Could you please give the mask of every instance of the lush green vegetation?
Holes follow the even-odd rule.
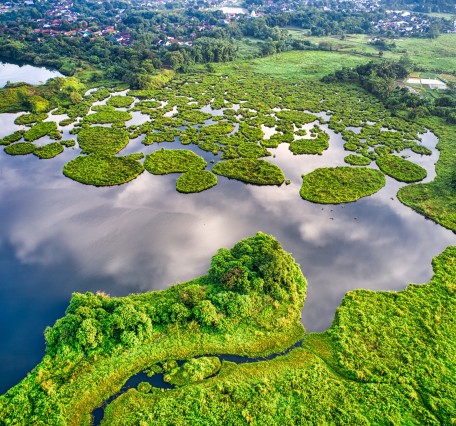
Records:
[[[28,142],[32,142],[38,139],[47,135],[48,136],[53,139],[61,139],[61,133],[58,131],[56,122],[51,121],[49,122],[40,122],[32,127],[32,128],[24,133],[24,140]]]
[[[248,158],[243,158],[239,159],[233,159],[217,163],[213,168],[213,172],[219,175],[249,183],[257,185],[280,185],[284,182],[285,178],[283,173],[279,167],[264,160],[260,160]]]
[[[112,155],[117,153],[127,146],[129,139],[129,133],[125,130],[99,126],[98,126],[81,129],[78,133],[78,143],[83,153],[100,153]]]
[[[405,186],[398,191],[398,197],[401,202],[442,225],[456,232],[456,175],[454,171],[454,166],[456,159],[456,147],[454,143],[456,136],[456,132],[453,126],[449,126],[440,118],[433,117],[421,120],[422,124],[431,127],[435,133],[439,138],[438,148],[440,149],[440,156],[436,166],[437,177],[432,182]]]
[[[0,145],[8,145],[15,142],[19,141],[22,139],[25,132],[26,131],[20,130],[19,130],[10,135],[7,136],[1,139],[0,140]]]
[[[350,154],[344,158],[345,162],[351,165],[360,166],[366,166],[370,164],[371,163],[371,159],[367,157],[360,155]]]
[[[456,408],[456,349],[454,344],[456,305],[455,301],[456,247],[450,247],[433,261],[434,275],[429,284],[411,285],[402,292],[380,292],[357,290],[347,293],[328,332],[306,334],[302,347],[269,361],[240,364],[219,361],[217,357],[196,357],[212,353],[264,354],[285,347],[303,335],[299,317],[307,284],[298,267],[274,239],[262,233],[236,244],[231,250],[221,249],[213,259],[208,276],[163,291],[113,298],[100,294],[74,294],[65,316],[46,332],[47,349],[44,359],[23,381],[0,398],[0,419],[7,424],[89,424],[91,410],[117,391],[128,377],[141,370],[153,372],[164,370],[166,380],[176,385],[175,389],[164,391],[143,383],[114,400],[106,409],[103,425],[221,424],[282,424],[317,423],[382,424],[386,422],[402,424],[451,424]],[[180,359],[189,360],[180,367],[175,361]]]
[[[34,144],[27,142],[18,142],[20,143],[16,143],[6,146],[4,150],[7,154],[12,155],[25,155],[33,153],[36,149],[37,148]]]
[[[134,98],[130,96],[114,96],[110,98],[109,98],[107,102],[107,105],[117,108],[128,108],[134,102]]]
[[[176,187],[177,191],[184,193],[195,193],[203,191],[212,187],[217,184],[217,177],[212,173],[208,171],[204,170],[192,170],[184,173],[177,179],[176,183]]]
[[[54,143],[47,144],[36,148],[33,153],[41,159],[50,159],[55,157],[60,154],[64,151],[64,148],[62,144],[58,142],[52,142]]]
[[[379,168],[386,174],[392,177],[397,180],[404,182],[415,182],[423,180],[427,175],[426,170],[419,166],[411,162],[400,157],[395,156],[391,155],[385,155],[377,158],[376,162]]]
[[[317,154],[322,155],[324,150],[328,149],[329,145],[329,135],[323,131],[319,130],[315,137],[310,139],[298,139],[291,142],[289,148],[291,152],[296,155],[305,154]]]
[[[403,292],[378,292],[359,290],[348,292],[337,312],[331,328],[326,333],[311,333],[304,338],[303,347],[270,361],[237,365],[225,361],[216,377],[162,393],[156,388],[146,395],[130,390],[108,406],[103,424],[118,425],[149,424],[199,424],[208,421],[212,424],[385,424],[451,424],[455,409],[455,370],[456,350],[453,343],[455,330],[453,318],[456,313],[454,285],[456,248],[451,247],[433,261],[435,274],[430,283],[425,285],[411,285]]]
[[[193,358],[186,362],[180,367],[175,362],[167,363],[164,366],[165,374],[163,380],[177,386],[181,386],[196,382],[200,382],[208,377],[215,375],[221,369],[221,363],[218,357],[202,357],[200,358]]]
[[[142,173],[144,169],[141,163],[133,159],[126,157],[116,157],[104,154],[93,154],[88,156],[80,156],[71,161],[64,166],[63,171],[64,175],[74,180],[84,184],[98,186],[110,186],[123,184],[132,180]]]
[[[353,202],[363,197],[373,194],[382,188],[385,184],[385,177],[381,171],[365,168],[336,167],[334,168],[319,168],[303,177],[303,183],[300,192],[301,197],[307,200],[318,203],[327,204],[335,204]]]
[[[64,317],[45,331],[47,345],[45,358],[21,383],[0,397],[0,420],[7,423],[30,424],[44,423],[50,425],[89,424],[91,411],[111,395],[117,392],[131,375],[160,363],[214,353],[227,353],[260,356],[282,351],[302,338],[304,330],[300,322],[300,316],[307,285],[299,267],[272,237],[260,233],[237,244],[231,249],[220,249],[213,258],[208,275],[186,283],[174,286],[165,291],[131,295],[123,298],[112,298],[103,294],[74,294]],[[197,366],[192,362],[197,377],[202,369],[207,372],[207,366]],[[184,377],[185,370],[176,376]]]
[[[42,121],[47,118],[48,115],[45,113],[30,113],[28,114],[24,114],[20,116],[15,119],[14,123],[18,125],[27,125]]]
[[[202,170],[206,167],[207,163],[204,159],[191,151],[187,150],[169,150],[161,149],[146,156],[144,164],[145,169],[151,173],[160,175],[172,173],[182,173],[190,171],[198,171]],[[188,185],[190,182],[186,181]]]
[[[128,112],[124,111],[110,110],[103,110],[90,115],[86,115],[83,122],[90,124],[101,124],[118,123],[120,124],[131,119],[132,115]]]

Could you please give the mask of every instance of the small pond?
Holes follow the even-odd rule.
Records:
[[[48,70],[47,68],[27,65],[20,65],[0,62],[0,87],[4,87],[7,82],[15,83],[24,82],[31,84],[44,84],[48,79],[58,77],[65,77],[60,72]]]

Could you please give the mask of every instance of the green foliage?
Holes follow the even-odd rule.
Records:
[[[113,111],[109,110],[100,111],[90,115],[86,115],[83,122],[90,124],[101,124],[116,123],[121,124],[131,119],[132,115],[128,112],[124,111],[119,111],[115,110]]]
[[[424,179],[427,175],[426,170],[419,166],[409,161],[399,157],[391,155],[385,155],[378,158],[376,162],[379,168],[385,173],[390,176],[399,181],[406,182],[416,182]]]
[[[217,184],[217,177],[212,173],[208,171],[204,170],[198,170],[194,171],[188,171],[184,173],[177,179],[176,184],[176,188],[178,192],[185,193],[194,193],[201,192],[210,188]]]
[[[260,160],[248,158],[241,158],[239,159],[233,159],[217,163],[213,168],[213,172],[219,175],[249,183],[260,185],[281,185],[285,179],[283,173],[279,167],[264,160]]]
[[[308,139],[301,139],[295,140],[291,142],[289,148],[291,152],[296,155],[305,154],[317,154],[321,155],[329,146],[329,135],[325,132],[320,131],[316,138]]]
[[[75,145],[75,141],[73,140],[61,140],[60,143],[61,144],[65,147],[74,147]]]
[[[307,200],[318,203],[327,204],[336,204],[356,201],[361,198],[372,194],[381,189],[386,183],[384,174],[377,170],[366,168],[334,167],[336,168],[319,168],[303,177],[303,183],[300,192],[301,197]]]
[[[165,381],[177,386],[183,386],[192,383],[201,381],[218,373],[221,367],[221,363],[218,357],[203,357],[199,358],[193,358],[185,363],[180,367],[176,367],[163,376]]]
[[[360,155],[351,154],[347,156],[344,159],[345,162],[351,165],[358,166],[366,166],[370,164],[371,163],[371,159],[367,157]]]
[[[133,103],[135,99],[133,97],[129,96],[114,96],[110,98],[109,98],[107,102],[107,105],[117,108],[128,108]]]
[[[19,142],[21,143],[16,143],[6,146],[4,150],[6,154],[13,155],[25,155],[33,153],[36,149],[37,148],[34,144],[26,142]]]
[[[194,171],[203,170],[207,164],[203,158],[188,150],[167,150],[161,149],[146,156],[144,164],[145,169],[151,173],[160,175],[172,173],[182,173],[190,171]]]
[[[237,151],[240,157],[247,158],[256,158],[268,156],[272,155],[264,148],[264,147],[252,142],[244,142],[246,143],[241,143],[238,147]]]
[[[112,155],[117,153],[127,146],[129,139],[129,133],[125,130],[99,126],[95,126],[81,129],[78,134],[78,143],[83,153],[98,153]]]
[[[103,154],[93,154],[88,156],[80,156],[71,161],[64,166],[63,171],[64,175],[74,180],[84,184],[98,186],[108,186],[119,185],[131,181],[144,171],[143,166],[136,160],[126,157],[116,157]]]
[[[63,145],[59,142],[54,142],[49,144],[48,144],[36,148],[33,153],[38,157],[41,159],[50,159],[55,157],[60,154],[64,151],[64,149]]]
[[[24,140],[28,142],[32,142],[43,137],[47,135],[52,139],[61,139],[61,133],[58,131],[56,122],[40,122],[32,127],[32,128],[24,133]]]
[[[10,144],[21,140],[25,132],[26,131],[20,130],[18,131],[17,131],[12,134],[0,139],[0,145],[8,145]]]
[[[18,125],[25,125],[32,124],[37,122],[42,121],[47,118],[47,114],[45,113],[30,113],[28,114],[24,114],[20,116],[15,119],[14,123]]]

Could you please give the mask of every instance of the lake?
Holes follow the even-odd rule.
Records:
[[[145,172],[132,182],[119,187],[99,188],[83,185],[62,176],[63,165],[78,155],[78,148],[70,149],[52,160],[40,160],[34,156],[11,157],[0,151],[0,340],[0,394],[14,385],[41,360],[44,350],[43,330],[64,314],[72,293],[101,290],[114,296],[166,288],[172,284],[192,279],[207,272],[212,255],[221,247],[230,247],[238,241],[259,231],[274,235],[300,264],[309,284],[302,322],[308,331],[319,331],[329,327],[337,307],[346,291],[358,288],[377,290],[403,290],[409,282],[426,283],[432,275],[431,260],[449,245],[456,244],[456,235],[400,204],[395,195],[401,184],[389,178],[385,187],[376,194],[353,203],[334,206],[313,204],[299,198],[301,175],[318,167],[342,165],[345,154],[341,137],[321,125],[331,135],[330,148],[321,156],[293,156],[285,144],[269,151],[274,155],[267,159],[279,165],[292,184],[279,187],[258,187],[220,177],[218,186],[198,194],[184,195],[175,191],[177,175],[155,176]],[[426,168],[432,180],[437,156],[435,135],[423,134],[424,145],[435,149],[432,157],[416,156],[411,159]],[[139,138],[130,143],[123,153],[182,147],[178,142],[144,147]],[[19,114],[1,114],[0,119],[0,138],[19,128],[12,123]],[[193,149],[208,160],[215,157],[191,145],[185,148]],[[137,124],[144,119],[138,112],[133,118]],[[64,139],[70,139],[69,126],[64,128]]]
[[[0,62],[0,87],[4,87],[7,82],[15,83],[22,82],[26,82],[32,84],[44,84],[48,79],[58,77],[65,77],[57,71],[52,71],[42,67],[36,67],[28,65],[19,65]]]

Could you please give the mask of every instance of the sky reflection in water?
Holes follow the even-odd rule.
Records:
[[[40,160],[34,156],[12,157],[0,153],[0,298],[1,302],[0,317],[0,393],[16,383],[42,358],[44,347],[43,330],[63,314],[73,291],[104,291],[114,296],[165,288],[174,283],[189,280],[206,272],[212,255],[221,247],[231,247],[234,243],[259,231],[274,235],[299,263],[310,284],[302,321],[309,331],[324,330],[330,325],[336,309],[346,291],[362,287],[375,290],[401,290],[410,282],[426,282],[432,275],[431,258],[456,241],[453,233],[427,220],[399,203],[395,196],[400,184],[387,177],[387,186],[375,195],[350,204],[334,206],[312,204],[299,197],[301,175],[318,167],[342,165],[345,153],[340,137],[331,132],[331,148],[322,156],[293,156],[284,144],[271,152],[277,156],[268,160],[279,165],[293,183],[279,187],[257,187],[219,177],[218,186],[199,194],[185,195],[175,192],[176,175],[153,176],[146,172],[129,184],[111,188],[96,188],[82,185],[65,178],[61,172],[63,165],[77,155],[79,149],[69,149],[53,160]],[[174,144],[163,144],[144,148],[139,140],[127,148],[129,154],[136,147],[146,152],[161,148],[182,147]],[[16,115],[2,115],[2,136],[15,130],[11,123]],[[437,157],[420,157],[420,163],[430,168]],[[426,145],[435,145],[435,138],[428,134]],[[205,153],[206,160],[214,157]]]

